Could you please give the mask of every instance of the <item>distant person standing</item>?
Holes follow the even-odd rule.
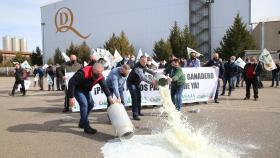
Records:
[[[44,90],[44,87],[43,89],[44,85],[44,81],[43,83],[44,79],[44,68],[43,70],[42,66],[41,66],[37,68],[37,73],[39,77],[38,81],[40,89],[40,90]]]
[[[280,69],[279,62],[274,65],[276,65],[276,69],[272,70],[272,85],[269,87],[274,87],[274,83],[276,82],[276,87],[280,86],[279,85],[279,73]]]
[[[204,66],[205,67],[212,67],[210,66],[214,67],[219,68],[218,80],[217,87],[215,95],[214,100],[215,103],[219,103],[218,98],[219,93],[220,83],[221,82],[223,77],[224,69],[222,62],[220,61],[219,54],[215,52],[213,54],[213,58],[208,61]]]
[[[201,60],[197,59],[196,54],[195,52],[191,52],[190,55],[190,60],[189,58],[184,66],[185,67],[200,67],[200,61]]]
[[[251,86],[253,86],[254,98],[255,101],[259,100],[258,99],[258,77],[260,74],[262,70],[262,66],[261,65],[257,63],[257,61],[255,57],[251,57],[250,60],[250,62],[245,65],[243,74],[246,86],[246,98],[245,96],[244,100],[249,100],[250,98],[250,92]]]
[[[77,72],[80,68],[81,70],[82,66],[81,64],[77,62],[77,58],[74,54],[70,55],[70,61],[66,62],[67,63],[62,64],[61,69],[60,68],[62,75],[63,73],[63,79],[65,83],[66,78],[65,73],[72,72]],[[64,107],[63,112],[68,112],[70,110],[69,107],[69,97],[67,91],[67,87],[65,87],[65,96]]]
[[[58,64],[56,64],[56,72],[55,70],[56,81],[57,91],[59,91],[63,90],[62,86],[63,78],[63,73],[62,75],[60,68],[61,70],[61,66]]]
[[[34,86],[35,88],[39,79],[39,77],[37,72],[38,68],[36,64],[34,67],[33,73],[34,81]]]
[[[22,89],[23,96],[27,95],[26,94],[26,92],[24,82],[23,70],[20,66],[18,62],[15,66],[15,71],[14,73],[15,81],[12,91],[11,95],[14,96],[15,94],[15,90],[17,89],[18,85],[21,85]]]
[[[182,70],[180,63],[180,59],[173,59],[172,64],[171,62],[171,67],[169,67],[164,71],[166,75],[170,75],[169,76],[168,80],[171,81],[171,96],[173,104],[175,104],[177,110],[180,111],[182,106],[182,94],[185,86],[186,80],[185,75]]]
[[[147,57],[145,56],[141,56],[139,62],[137,62],[132,70],[129,75],[127,81],[127,86],[131,95],[132,103],[132,107],[133,119],[138,121],[140,120],[139,116],[144,116],[141,112],[141,84],[140,86],[141,81],[148,82],[146,83],[153,84],[154,86],[156,85],[156,81],[155,80],[151,80],[145,75],[145,71],[146,72],[153,75],[156,73],[147,68]]]
[[[47,77],[48,83],[48,91],[52,90],[53,92],[54,90],[54,82],[55,74],[54,69],[51,63],[48,68],[46,70],[46,75],[45,76]]]
[[[231,96],[232,91],[234,82],[234,77],[236,76],[237,72],[237,66],[233,63],[235,62],[235,58],[233,55],[224,65],[223,87],[223,91],[222,91],[221,95],[225,95],[226,88],[227,82],[228,84],[229,89],[228,96]]]

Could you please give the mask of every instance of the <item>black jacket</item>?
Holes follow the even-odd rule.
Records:
[[[23,69],[19,68],[20,69],[15,69],[15,74],[14,72],[15,79],[16,81],[20,81],[24,80],[23,77]]]
[[[151,70],[149,70],[146,66],[142,66],[139,62],[137,62],[130,73],[127,79],[127,84],[129,84],[140,85],[141,81],[147,82],[147,83],[151,84],[151,79],[150,79],[145,76],[145,72],[146,72],[153,75],[156,73]]]
[[[276,65],[276,69],[272,70],[272,74],[278,74],[280,70],[280,66],[278,64],[274,64]]]
[[[224,77],[227,78],[231,78],[237,75],[238,70],[237,66],[233,63],[230,63],[229,61],[225,63],[224,66]]]
[[[218,60],[211,59],[204,65],[202,66],[207,67],[215,66],[219,68],[219,78],[223,78],[224,70],[224,68],[222,62],[221,62]]]

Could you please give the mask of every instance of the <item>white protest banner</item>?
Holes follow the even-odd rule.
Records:
[[[84,67],[88,65],[88,64],[85,60],[84,63]]]
[[[26,59],[21,65],[21,68],[26,69],[32,69],[28,62],[27,61]]]
[[[190,56],[190,53],[195,52],[197,57],[202,56],[200,55],[204,56],[202,54],[198,52],[191,48],[187,47],[188,56]]]
[[[50,65],[46,64],[41,68],[45,69],[49,67],[48,66]]]
[[[117,63],[123,60],[122,56],[120,54],[117,50],[115,50],[114,55],[114,60],[112,60],[116,63]]]
[[[136,60],[136,61],[140,61],[139,60],[142,55],[144,55],[141,48],[140,48],[137,55]]]
[[[152,61],[152,64],[156,66],[158,69],[159,65],[151,56]],[[145,53],[146,58],[147,57],[151,57],[150,56],[148,53]]]
[[[275,69],[276,69],[276,67],[275,63],[272,58],[271,55],[267,49],[264,49],[259,57],[259,61],[264,63],[264,68],[269,71],[271,71]]]
[[[213,99],[216,91],[218,79],[218,75],[219,69],[212,67],[200,67],[196,68],[183,68],[183,71],[186,77],[186,84],[183,92],[182,103],[202,102],[206,102],[210,99]],[[141,82],[141,89],[142,101],[141,105],[161,105],[160,94],[159,96],[158,88],[144,82]],[[102,91],[100,85],[95,85],[91,92],[93,99],[95,103],[94,109],[105,109],[107,106],[107,100],[105,95]],[[125,106],[131,106],[131,102],[130,93],[125,86],[126,91],[125,92],[125,98],[129,104]],[[66,73],[67,85],[69,80],[73,75],[75,73]],[[71,111],[75,112],[79,111],[79,107],[76,101],[75,105]],[[103,75],[106,77],[109,73],[109,69],[108,71],[104,71]],[[146,75],[150,78],[152,78],[152,75],[148,74]],[[156,70],[156,72],[161,72],[164,70]]]
[[[233,63],[236,65],[242,68],[243,70],[246,64],[240,57]]]
[[[70,58],[65,54],[67,53],[63,52],[61,54],[63,58],[66,62],[70,61]]]

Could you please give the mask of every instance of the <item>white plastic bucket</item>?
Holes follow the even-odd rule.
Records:
[[[117,134],[120,139],[129,139],[133,137],[134,133],[134,128],[132,123],[123,105],[118,103],[116,103],[111,105],[110,105],[108,109],[107,110],[108,115],[111,121],[112,125],[116,131]]]

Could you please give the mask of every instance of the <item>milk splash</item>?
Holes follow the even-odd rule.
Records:
[[[167,86],[161,87],[160,85],[159,90],[162,99],[163,109],[167,114],[167,118],[166,120],[167,126],[159,133],[151,135],[139,136],[141,135],[135,136],[129,140],[121,142],[116,140],[111,141],[107,143],[101,148],[105,158],[152,158],[156,157],[167,158],[237,158],[238,156],[232,151],[231,151],[224,146],[211,143],[209,138],[204,135],[200,131],[196,131],[191,127],[187,121],[186,117],[183,116],[181,112],[177,111],[171,99],[169,87]]]

